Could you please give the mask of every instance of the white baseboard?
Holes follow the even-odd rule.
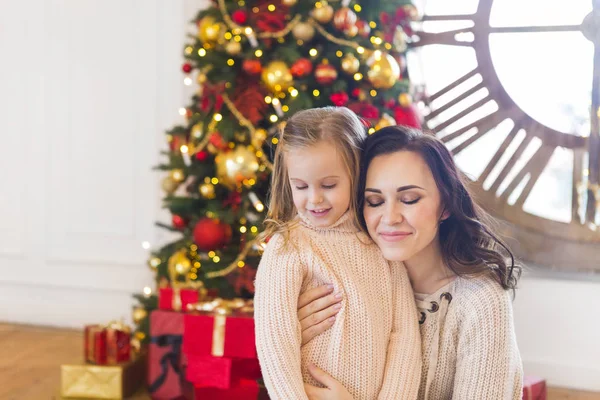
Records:
[[[534,361],[523,360],[525,375],[539,376],[546,379],[549,386],[569,388],[580,390],[600,392],[600,362],[596,368],[585,366],[569,365],[559,364],[554,362]]]

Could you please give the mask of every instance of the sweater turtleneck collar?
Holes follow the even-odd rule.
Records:
[[[352,212],[348,210],[335,222],[333,224],[323,227],[316,227],[309,219],[309,218],[299,213],[298,212],[298,217],[300,224],[315,231],[323,232],[327,231],[344,232],[348,232],[350,233],[359,231],[359,229],[355,226]]]

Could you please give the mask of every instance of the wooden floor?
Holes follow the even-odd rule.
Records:
[[[59,400],[60,370],[60,364],[80,363],[82,359],[83,338],[81,331],[0,323],[0,389],[0,400]],[[557,388],[550,388],[548,400],[600,400],[600,393],[583,392]],[[131,400],[146,400],[151,398],[145,393],[140,393]]]

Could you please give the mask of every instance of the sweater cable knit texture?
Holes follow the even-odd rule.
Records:
[[[415,294],[416,302],[420,313],[423,362],[422,378],[419,393],[419,399],[435,400],[456,399],[466,400],[475,399],[495,400],[508,399],[520,400],[522,396],[523,369],[514,331],[512,304],[509,292],[505,291],[491,276],[487,275],[473,278],[458,277],[431,295]]]
[[[421,348],[416,307],[404,265],[390,266],[376,246],[354,227],[350,213],[346,212],[336,223],[326,228],[317,228],[300,218],[289,233],[289,244],[284,247],[284,237],[277,233],[268,243],[257,272],[255,302],[256,343],[263,376],[271,398],[288,400],[307,399],[303,383],[320,386],[309,374],[307,368],[311,362],[329,373],[346,387],[356,400],[385,399],[415,399],[418,393],[421,370]],[[305,290],[330,283],[344,296],[333,327],[301,347],[301,330],[297,315],[298,296]]]

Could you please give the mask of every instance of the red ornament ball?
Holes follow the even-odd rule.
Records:
[[[421,127],[421,119],[414,105],[410,105],[409,107],[398,106],[394,108],[394,119],[398,125],[404,125],[420,129]]]
[[[354,26],[357,21],[357,17],[356,13],[347,7],[342,7],[335,12],[333,19],[334,26],[341,31],[347,31],[350,27]]]
[[[358,34],[362,37],[368,38],[370,34],[371,30],[371,29],[368,22],[364,20],[358,20],[355,24],[358,30]]]
[[[293,76],[297,78],[305,77],[311,73],[313,69],[313,64],[309,59],[305,58],[300,58],[290,67],[290,71]]]
[[[184,229],[187,224],[186,220],[180,216],[175,214],[172,217],[172,224],[174,228],[179,229]]]
[[[183,72],[188,73],[190,73],[192,70],[192,65],[189,63],[184,63],[182,67]]]
[[[195,156],[196,160],[203,162],[207,160],[209,155],[209,153],[208,152],[203,150],[196,153]]]
[[[349,98],[347,94],[344,92],[339,92],[337,93],[333,93],[330,97],[331,102],[336,106],[341,107],[341,106],[345,106],[348,102]]]
[[[242,67],[245,72],[250,75],[255,75],[259,74],[262,70],[262,66],[259,60],[247,59],[243,61]]]
[[[331,65],[327,63],[321,63],[316,67],[314,75],[317,82],[322,85],[329,85],[334,82],[337,78],[338,74],[337,70]]]
[[[227,149],[228,147],[227,143],[220,134],[219,132],[214,132],[209,139],[209,142],[218,149],[223,150]]]
[[[243,10],[239,9],[239,10],[234,11],[231,15],[232,20],[238,25],[242,25],[246,24],[248,17],[247,12]]]
[[[230,225],[224,223],[217,219],[207,218],[200,219],[195,225],[193,233],[194,241],[200,250],[205,251],[215,250],[223,247],[229,243],[232,235],[232,231]]]

